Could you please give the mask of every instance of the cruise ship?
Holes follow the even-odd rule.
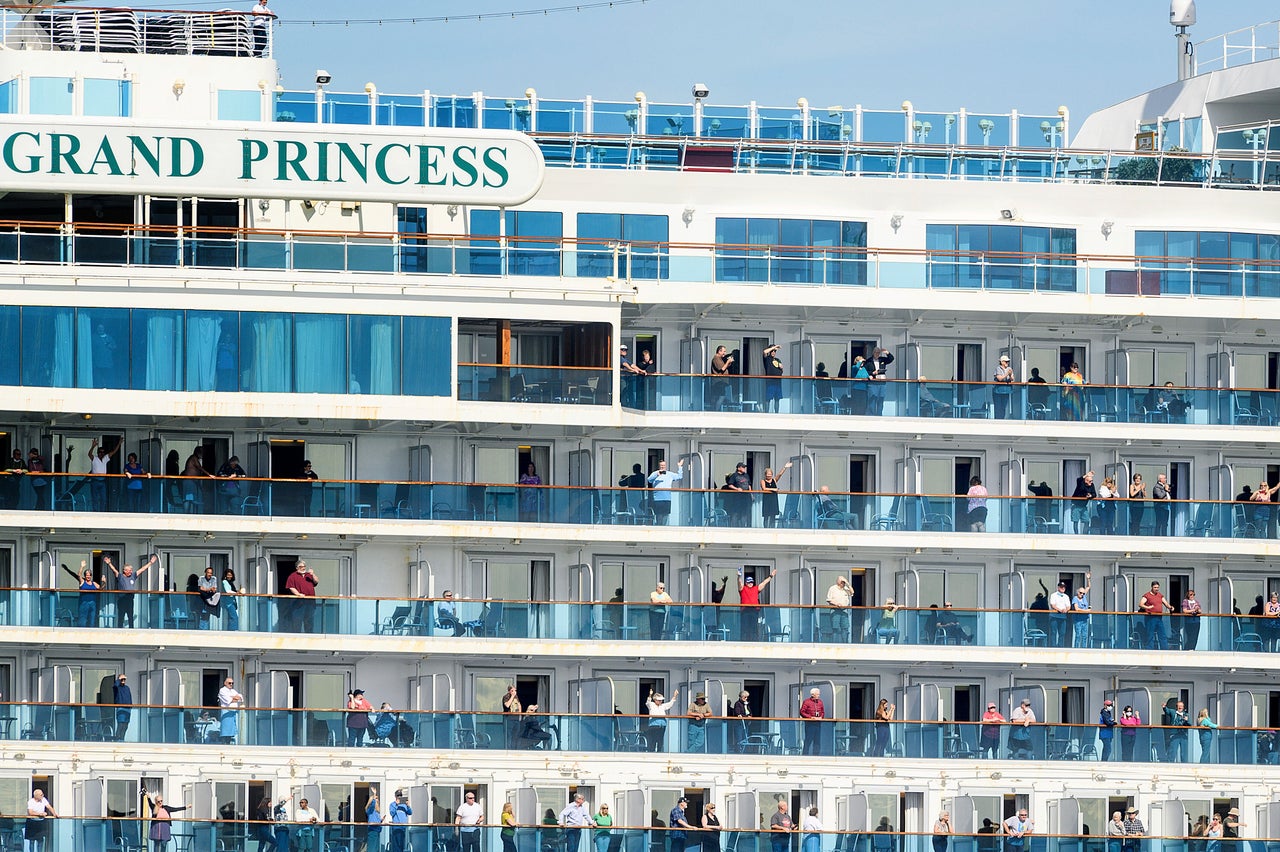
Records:
[[[1179,55],[1167,85],[1081,118],[1054,104],[1030,113],[980,114],[955,106],[717,105],[701,84],[686,103],[515,93],[339,92],[323,71],[302,91],[284,88],[275,58],[297,35],[265,14],[4,3],[0,71],[0,368],[0,505],[0,849],[111,852],[293,849],[305,852],[678,852],[682,848],[824,852],[1212,852],[1239,836],[1263,851],[1280,835],[1277,515],[1280,475],[1280,65],[1276,22],[1196,43],[1190,3],[1173,4]],[[1144,837],[1107,831],[1115,812],[1142,821]],[[991,834],[1026,812],[1030,837]],[[578,832],[577,796],[587,817],[610,826]],[[1197,828],[1220,813],[1225,840]]]

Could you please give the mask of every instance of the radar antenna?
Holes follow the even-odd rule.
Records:
[[[1196,23],[1196,10],[1194,0],[1171,0],[1170,9],[1170,24],[1175,26],[1178,51],[1177,68],[1179,81],[1190,79],[1194,74],[1194,46],[1190,39],[1188,28]]]

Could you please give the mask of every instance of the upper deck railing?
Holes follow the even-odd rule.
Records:
[[[1272,59],[1280,57],[1280,21],[1269,21],[1219,35],[1195,44],[1195,71],[1197,75]]]
[[[272,56],[273,18],[256,16],[249,12],[77,7],[59,7],[20,11],[10,8],[0,9],[0,29],[5,47],[10,49],[162,55],[201,55],[243,57]]]
[[[0,221],[0,263],[194,268],[498,278],[516,276],[582,279],[593,289],[603,280],[765,285],[808,285],[894,289],[988,290],[1005,292],[1076,293],[1145,297],[1280,298],[1280,262],[1258,258],[1206,258],[940,250],[720,244],[442,234],[361,231],[357,233],[236,228]]]

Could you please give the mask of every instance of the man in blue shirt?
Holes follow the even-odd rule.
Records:
[[[585,805],[585,798],[583,794],[577,793],[572,802],[563,809],[559,816],[559,825],[565,829],[566,852],[581,852],[581,840],[584,829],[592,824],[589,808]]]
[[[686,821],[686,808],[688,801],[683,795],[677,802],[676,806],[670,811],[668,839],[670,844],[670,852],[685,852],[687,840],[687,831],[693,827]]]
[[[399,789],[395,791],[395,798],[389,809],[392,827],[390,833],[390,852],[405,852],[407,835],[407,825],[413,812],[403,791]]]
[[[671,490],[674,484],[683,480],[683,473],[684,459],[680,458],[677,463],[677,472],[668,471],[666,459],[659,461],[658,469],[649,475],[647,481],[653,492],[650,498],[657,524],[664,525],[668,523],[671,510],[672,496]]]
[[[115,739],[119,741],[123,741],[131,720],[131,707],[133,703],[131,690],[127,683],[127,678],[124,673],[117,676],[113,692],[113,703],[117,705],[116,716]]]

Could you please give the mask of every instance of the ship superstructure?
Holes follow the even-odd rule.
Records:
[[[1101,849],[1111,813],[1138,807],[1156,846],[1183,846],[1196,818],[1237,809],[1249,838],[1280,837],[1273,794],[1280,695],[1271,672],[1280,637],[1275,450],[1280,409],[1280,181],[1272,57],[1224,48],[1221,65],[1073,124],[1066,106],[1035,114],[711,104],[705,86],[686,104],[469,95],[354,93],[284,90],[273,57],[280,35],[251,15],[57,7],[6,11],[0,82],[0,384],[5,386],[0,485],[0,815],[21,814],[37,786],[69,817],[49,827],[54,850],[138,849],[150,829],[140,789],[192,807],[175,826],[181,850],[259,849],[258,803],[286,798],[295,849],[358,850],[373,790],[385,811],[398,787],[414,807],[404,832],[415,851],[450,852],[468,841],[451,826],[469,791],[485,809],[484,852],[500,848],[502,803],[513,802],[520,850],[555,852],[580,839],[549,825],[577,792],[614,808],[609,852],[668,845],[667,814],[686,796],[692,823],[717,803],[727,847],[759,848],[778,803],[821,813],[820,849],[925,850],[938,811],[951,811],[957,848],[994,852],[978,829],[1028,809],[1044,847]],[[1137,711],[1142,727],[1099,726],[1103,704]],[[823,722],[800,717],[812,689],[823,702]],[[1157,583],[1172,612],[1141,610]],[[319,813],[316,828],[296,820],[301,797]],[[686,711],[700,693],[712,711],[703,724]],[[0,828],[0,841],[25,831],[21,817]],[[1028,702],[1035,725],[1006,724]],[[374,711],[347,709],[359,689]],[[509,686],[524,713],[503,712]],[[751,715],[730,715],[743,692]]]

